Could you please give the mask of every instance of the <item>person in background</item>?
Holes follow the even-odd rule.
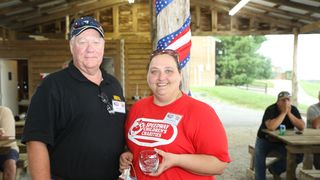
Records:
[[[64,61],[61,67],[62,69],[67,68],[72,60],[66,60],[68,61]]]
[[[119,82],[112,76],[106,73],[100,66],[102,62],[105,47],[104,32],[100,24],[94,18],[86,16],[75,20],[71,26],[70,35],[70,49],[73,59],[66,68],[48,75],[43,80],[32,97],[28,111],[22,140],[27,146],[28,157],[30,174],[33,180],[86,179],[98,180],[115,179],[119,176],[119,157],[124,149],[124,139],[125,105],[122,88]]]
[[[274,163],[270,166],[269,170],[275,177],[279,178],[281,173],[286,171],[286,151],[285,144],[281,142],[276,142],[270,139],[261,129],[275,130],[279,129],[280,125],[285,125],[287,129],[291,129],[296,128],[299,130],[304,130],[305,124],[301,117],[300,113],[296,107],[291,104],[291,97],[290,93],[286,91],[283,91],[278,94],[277,102],[267,107],[264,113],[261,124],[258,131],[257,136],[255,147],[255,162],[254,166],[255,172],[255,179],[260,180],[266,180],[266,157],[271,151],[278,152],[280,159]],[[296,159],[298,163],[302,162],[302,155],[298,154]]]
[[[180,180],[195,180],[210,180],[214,179],[214,175],[222,174],[230,161],[228,150],[228,145],[225,130],[219,118],[213,108],[208,105],[193,98],[183,93],[180,89],[182,77],[178,54],[173,50],[167,49],[163,50],[157,50],[152,53],[148,67],[147,80],[149,86],[154,95],[141,99],[131,107],[126,121],[125,130],[126,140],[129,151],[122,154],[120,158],[120,171],[125,171],[132,163],[138,180],[143,180],[152,179],[167,180],[171,179]],[[155,149],[162,159],[156,172],[149,174],[144,174],[139,167],[138,158],[140,152],[147,149]]]
[[[13,180],[15,179],[16,171],[16,163],[19,158],[19,149],[16,142],[14,140],[14,142],[1,146],[4,147],[9,147],[9,149],[6,153],[2,154],[0,154],[0,169],[3,173],[3,175],[2,179],[5,180]],[[0,106],[0,138],[4,138],[7,137],[15,139],[15,120],[12,112],[9,108],[2,106]]]
[[[309,128],[320,129],[320,92],[319,90],[318,97],[319,102],[310,106],[307,111],[307,127]],[[314,154],[314,161],[313,163],[316,169],[320,169],[320,154]]]

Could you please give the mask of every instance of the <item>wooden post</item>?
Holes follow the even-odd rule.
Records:
[[[69,15],[66,15],[65,20],[65,25],[66,29],[65,30],[65,39],[68,40],[69,40],[70,26],[70,19]]]
[[[293,58],[293,62],[292,79],[292,104],[296,106],[298,105],[298,88],[297,71],[297,58],[298,40],[298,30],[296,29],[294,29],[294,41]]]
[[[156,35],[155,42],[157,42],[162,38],[180,29],[188,18],[190,17],[190,0],[172,0],[172,2],[170,2],[168,6],[161,10],[161,12],[157,15],[156,20]],[[189,94],[189,83],[188,68],[188,64],[184,64],[186,65],[182,68],[182,74],[183,78],[181,86],[181,90],[185,93]],[[156,44],[158,43],[154,43],[152,44]]]
[[[120,25],[119,21],[120,23],[119,18],[119,6],[114,6],[112,7],[113,19],[113,29],[114,37],[119,38],[120,34],[119,36],[119,23]]]

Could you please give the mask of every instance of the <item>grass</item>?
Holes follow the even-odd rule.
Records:
[[[300,81],[300,83],[305,92],[309,95],[313,97],[318,98],[318,94],[320,89],[320,81]]]
[[[261,110],[265,110],[266,107],[276,102],[276,97],[274,96],[259,92],[247,91],[247,90],[232,86],[217,86],[213,87],[191,87],[191,90],[194,92],[203,94],[212,98],[213,98],[232,104],[238,105],[244,107]],[[305,113],[307,109],[308,105],[299,104],[298,108],[300,112],[301,112]]]
[[[264,109],[269,105],[275,102],[275,97],[261,93],[249,91],[232,86],[216,86],[214,87],[194,87],[193,86],[192,91],[205,94],[211,97],[213,97],[219,100],[227,102],[233,104],[244,106],[249,108],[258,109]]]

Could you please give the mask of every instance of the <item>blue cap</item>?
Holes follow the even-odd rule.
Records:
[[[97,31],[98,31],[102,38],[103,36],[104,38],[104,32],[100,24],[97,20],[92,17],[88,16],[87,16],[76,19],[75,19],[71,27],[70,34],[70,39],[75,36],[77,36],[83,32],[84,31],[88,29],[93,29]]]

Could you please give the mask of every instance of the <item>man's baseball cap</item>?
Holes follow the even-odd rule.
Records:
[[[289,92],[285,91],[281,91],[278,95],[278,100],[288,98],[290,99],[291,95]]]
[[[97,20],[92,17],[88,16],[87,16],[76,19],[75,19],[71,27],[70,34],[70,39],[75,36],[77,36],[83,32],[84,31],[88,29],[93,29],[97,31],[98,31],[102,38],[103,36],[104,38],[104,32],[100,24]]]

